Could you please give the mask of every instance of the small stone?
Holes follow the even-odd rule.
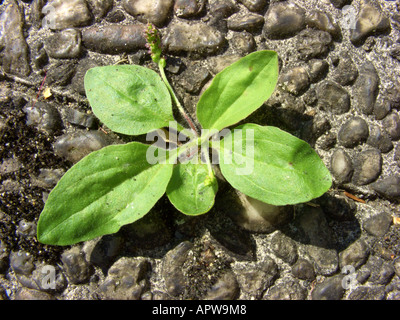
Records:
[[[297,262],[293,265],[291,270],[293,275],[294,276],[299,279],[313,281],[316,277],[313,265],[309,261],[302,258],[297,260]]]
[[[182,86],[188,92],[192,94],[199,94],[201,90],[210,78],[211,76],[208,70],[204,67],[199,64],[195,63],[184,71],[182,80],[180,82]]]
[[[28,253],[24,251],[20,251],[16,252],[11,252],[10,257],[10,266],[16,274],[21,275],[29,276],[32,272],[34,269],[33,257]]]
[[[65,134],[61,136],[55,141],[54,146],[55,153],[59,156],[64,158],[69,161],[73,163],[77,162],[87,155],[92,152],[100,149],[110,144],[107,137],[104,133],[97,131],[82,131],[84,130]]]
[[[327,73],[329,69],[329,65],[325,60],[317,59],[311,59],[308,63],[308,72],[311,83],[315,83],[322,79]]]
[[[24,109],[24,111],[27,115],[27,125],[36,127],[36,128],[49,134],[52,134],[62,128],[62,122],[61,117],[57,110],[53,105],[43,102],[38,102],[33,106],[28,104]]]
[[[379,95],[376,102],[374,106],[373,114],[374,114],[376,119],[379,120],[380,120],[384,119],[391,110],[391,103],[389,99],[385,96],[383,96]]]
[[[369,135],[369,129],[367,123],[362,118],[358,117],[353,117],[344,124],[342,126],[339,131],[338,136],[339,143],[343,146],[349,148],[356,146],[366,141]]]
[[[247,9],[253,12],[258,12],[263,10],[266,6],[268,2],[268,0],[239,0],[239,2],[243,4]]]
[[[354,267],[354,268],[358,268],[364,264],[367,260],[369,255],[369,248],[366,242],[362,239],[356,241],[346,248],[346,249],[339,253],[339,265],[342,270],[346,266],[350,265]]]
[[[51,0],[43,7],[42,12],[47,13],[44,19],[47,21],[46,26],[53,30],[61,30],[70,28],[79,27],[85,26],[89,24],[91,20],[90,12],[85,1],[83,0],[71,0],[67,1],[61,0]]]
[[[385,293],[385,288],[382,286],[377,287],[363,286],[359,286],[350,292],[349,297],[348,295],[348,300],[369,300],[367,301],[376,300],[385,300],[386,292]]]
[[[29,48],[24,36],[23,27],[24,24],[23,15],[19,6],[14,0],[10,0],[5,10],[0,16],[0,39],[1,57],[0,55],[2,65],[5,72],[19,76],[28,76],[31,72],[29,57]]]
[[[250,295],[256,299],[260,299],[265,291],[272,286],[279,274],[278,266],[276,264],[271,258],[267,257],[266,256],[265,260],[255,263],[250,267],[239,270],[237,270],[238,280],[243,291]]]
[[[273,237],[271,240],[271,242],[270,246],[273,252],[280,258],[287,263],[291,265],[294,264],[297,259],[298,256],[297,251],[297,247],[294,241],[289,238],[288,237],[283,235],[281,232],[277,232]]]
[[[374,148],[379,149],[382,153],[386,153],[390,152],[393,148],[393,144],[388,134],[384,131],[380,129],[380,127],[372,125],[371,127],[370,125],[370,132],[369,136],[367,140],[367,144]]]
[[[210,12],[212,12],[214,16],[223,18],[227,18],[227,17],[240,10],[234,0],[209,0],[210,10]]]
[[[370,183],[376,180],[379,176],[381,172],[382,168],[382,159],[381,152],[376,149],[370,149],[372,150],[367,150],[357,154],[354,160],[354,173],[352,178],[352,182],[357,185],[365,185]]]
[[[339,260],[337,252],[335,249],[329,249],[322,247],[311,245],[307,245],[306,249],[307,253],[314,262],[314,267],[317,273],[326,276],[330,276],[336,273],[338,269],[339,265]]]
[[[316,90],[318,99],[318,106],[324,110],[328,110],[336,114],[342,114],[348,112],[350,109],[350,96],[346,89],[341,86],[335,82],[329,80],[325,80],[318,85]]]
[[[234,273],[230,271],[228,271],[221,276],[218,280],[210,289],[205,296],[204,300],[234,300],[238,298],[240,292],[240,288]]]
[[[236,51],[241,55],[245,55],[250,53],[254,51],[256,46],[256,43],[254,38],[251,33],[245,32],[241,32],[239,33],[235,33],[230,41],[231,43],[232,48]]]
[[[69,281],[73,284],[80,284],[88,282],[90,277],[92,274],[92,269],[90,265],[86,260],[84,254],[79,247],[74,247],[67,250],[61,255],[61,260],[63,264],[64,270]]]
[[[300,59],[307,60],[323,56],[327,54],[329,50],[329,46],[332,42],[332,38],[330,34],[324,31],[317,30],[311,29],[306,29],[302,31],[297,35],[297,50],[300,55]]]
[[[355,84],[356,99],[358,107],[364,114],[368,115],[372,114],[377,97],[379,92],[379,88],[380,80],[376,70],[374,66],[371,62],[366,62],[360,69],[358,78]]]
[[[145,23],[149,22],[153,24],[158,27],[162,27],[166,24],[169,13],[173,5],[173,0],[124,0],[122,4],[124,9],[131,15],[135,17],[140,21]]]
[[[325,31],[331,34],[332,37],[337,38],[339,37],[341,33],[340,28],[333,20],[331,16],[327,13],[317,10],[312,10],[306,17],[306,22],[308,26],[316,28],[320,30]]]
[[[213,27],[200,23],[189,24],[176,22],[169,26],[167,33],[163,38],[162,41],[164,48],[169,52],[174,53],[185,52],[203,55],[206,55],[214,53],[221,48],[226,39],[223,34]]]
[[[96,121],[95,117],[91,114],[89,114],[73,109],[69,108],[68,110],[67,108],[67,121],[72,124],[83,127],[87,128],[92,129],[95,127]]]
[[[305,10],[293,3],[284,1],[286,2],[282,2],[271,4],[265,16],[265,20],[264,31],[267,37],[274,39],[281,39],[288,38],[293,36],[297,33],[305,28]]]
[[[382,124],[386,131],[394,141],[396,141],[400,139],[400,118],[396,113],[392,112],[383,119]]]
[[[353,167],[351,159],[346,152],[342,149],[338,149],[334,151],[334,152],[331,159],[331,171],[335,179],[340,184],[350,182],[354,170]]]
[[[95,265],[100,267],[104,270],[108,269],[116,256],[121,252],[123,243],[123,239],[116,235],[106,235],[100,238],[85,242],[83,249],[87,258],[89,262]]]
[[[387,285],[395,275],[395,271],[392,262],[384,261],[383,259],[373,256],[371,256],[366,265],[370,270],[371,271],[371,275],[368,280],[368,284],[369,283],[376,285]]]
[[[343,53],[339,61],[339,62],[338,66],[334,69],[333,77],[332,79],[336,82],[343,86],[352,84],[357,78],[358,76],[358,70],[355,65],[353,61],[347,53]]]
[[[168,293],[173,296],[178,296],[184,293],[185,289],[188,284],[188,280],[184,274],[182,268],[187,258],[188,254],[191,250],[193,248],[193,244],[187,241],[181,243],[173,249],[166,254],[164,258],[162,270],[162,275],[165,281],[165,286]]]
[[[45,42],[44,48],[50,57],[58,59],[62,59],[66,58],[70,59],[79,57],[81,53],[81,34],[79,30],[75,29],[66,29],[49,37]]]
[[[384,197],[388,199],[400,199],[400,176],[390,176],[388,177],[373,183],[371,186],[375,191]]]
[[[147,275],[151,267],[150,263],[146,258],[140,257],[131,258],[129,257],[122,257],[112,265],[108,271],[107,276],[103,283],[100,285],[100,289],[104,294],[106,299],[114,300],[139,300],[142,294],[147,289],[148,285]]]
[[[174,6],[174,11],[176,16],[182,18],[189,18],[194,17],[202,12],[203,9],[205,4],[205,0],[176,0]]]
[[[300,66],[298,67],[294,67],[290,69],[285,72],[281,73],[279,80],[279,84],[287,91],[295,95],[299,95],[299,94],[304,92],[308,87],[310,83],[310,81],[307,70],[304,67]]]
[[[390,50],[390,55],[394,58],[400,61],[400,44],[396,44],[392,46]]]
[[[252,13],[244,13],[241,12],[234,14],[228,18],[227,23],[227,25],[230,30],[239,31],[247,31],[249,32],[254,31],[262,27],[264,23],[264,17],[258,14]]]
[[[73,75],[71,86],[74,91],[85,96],[86,95],[84,83],[84,79],[87,71],[92,68],[100,66],[100,63],[90,58],[82,58],[84,59],[80,59],[78,64],[76,67],[76,71],[74,77]]]
[[[222,55],[210,58],[209,64],[210,70],[214,75],[220,72],[227,67],[237,61],[241,58],[241,56],[234,54],[230,55]]]
[[[54,266],[41,263],[36,268],[32,273],[32,278],[36,285],[34,289],[38,289],[42,291],[53,292],[60,292],[64,290],[67,285],[67,281],[63,273],[59,268]],[[54,282],[49,283],[53,280]],[[52,273],[55,272],[55,274]]]
[[[145,48],[146,42],[144,31],[144,25],[140,24],[131,24],[129,25],[113,25],[95,26],[83,29],[82,36],[83,45],[88,49],[95,52],[109,54],[130,53]]]
[[[342,275],[338,275],[333,277],[327,278],[321,283],[317,283],[317,284],[312,292],[312,300],[340,300],[343,296],[345,292],[342,283]]]
[[[373,216],[365,221],[363,225],[364,230],[365,230],[370,234],[377,237],[381,237],[387,233],[392,222],[392,216],[385,212],[381,213]]]
[[[35,222],[28,221],[24,219],[22,219],[19,223],[16,232],[16,234],[24,238],[34,238],[36,235],[37,230],[37,226]]]
[[[307,296],[307,290],[303,287],[301,285],[298,281],[290,279],[290,280],[285,281],[275,285],[268,290],[267,294],[264,295],[263,300],[305,300]]]
[[[352,43],[357,44],[365,40],[367,36],[374,35],[386,31],[390,28],[390,22],[389,18],[385,16],[378,4],[374,4],[367,2],[362,5],[356,20],[355,28],[351,30],[350,39]]]
[[[73,60],[67,60],[63,61],[58,61],[54,64],[50,66],[47,72],[47,76],[46,80],[47,86],[51,85],[56,86],[67,86],[71,81],[75,73],[76,67],[76,62]]]

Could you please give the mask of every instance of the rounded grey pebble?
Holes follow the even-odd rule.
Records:
[[[346,249],[339,253],[339,265],[341,269],[346,266],[350,265],[354,267],[354,268],[358,268],[366,262],[369,255],[369,248],[364,240],[357,240],[349,246]]]
[[[338,275],[333,277],[327,278],[321,283],[317,283],[317,284],[312,292],[312,300],[340,300],[343,296],[345,291],[342,284],[342,275]]]
[[[354,173],[352,178],[352,182],[357,185],[365,185],[370,183],[376,180],[379,176],[381,172],[382,168],[382,159],[381,152],[376,149],[370,149],[372,150],[367,150],[360,153],[355,156],[354,161]]]
[[[394,176],[390,176],[382,179],[375,182],[371,185],[373,189],[374,190],[380,195],[388,199],[400,199],[400,176],[396,175]]]
[[[400,139],[400,118],[397,114],[392,112],[388,115],[382,120],[382,124],[386,131],[394,141],[396,141]]]
[[[369,131],[368,124],[363,119],[358,117],[354,117],[349,120],[344,124],[341,127],[338,134],[338,140],[341,145],[345,147],[350,148],[358,145],[366,141],[369,135]]]
[[[332,36],[327,32],[318,30],[310,29],[306,29],[302,31],[297,35],[297,50],[299,53],[301,59],[306,61],[310,59],[319,57],[323,56],[327,54],[329,50],[329,46],[332,41]]]
[[[313,281],[316,277],[313,265],[309,261],[302,258],[298,259],[296,263],[292,266],[291,271],[293,275],[294,276],[299,279]]]
[[[386,212],[382,212],[369,218],[363,223],[363,228],[370,234],[377,237],[381,237],[389,231],[389,228],[392,222],[392,216]]]
[[[335,179],[339,183],[345,183],[350,182],[353,172],[354,171],[351,159],[346,152],[342,149],[336,149],[333,154],[331,158],[331,171]]]
[[[297,251],[297,247],[294,241],[280,232],[276,232],[271,240],[271,244],[270,245],[273,252],[280,258],[284,261],[291,265],[295,263],[298,257]]]
[[[393,148],[393,144],[389,135],[383,130],[382,130],[377,126],[371,126],[370,129],[370,134],[367,140],[367,144],[368,144],[372,147],[379,149],[382,153],[386,153],[390,152]]]
[[[80,284],[88,282],[91,275],[93,271],[90,265],[86,260],[84,254],[79,247],[74,247],[66,251],[65,250],[61,256],[61,260],[63,264],[64,270],[66,274],[69,281],[74,284]]]
[[[34,269],[33,258],[33,257],[26,252],[22,251],[17,251],[19,252],[11,252],[10,257],[10,265],[13,270],[16,274],[26,275],[30,275]]]
[[[234,300],[238,297],[240,292],[240,288],[234,273],[230,271],[228,271],[221,276],[215,284],[211,287],[206,296],[203,300]]]
[[[386,295],[385,289],[384,286],[371,287],[369,286],[359,286],[350,292],[349,297],[348,295],[348,300],[384,300]]]
[[[53,35],[46,39],[44,47],[48,55],[53,58],[64,59],[70,59],[79,57],[81,53],[82,49],[81,44],[82,40],[80,31],[77,29],[67,29]]]
[[[333,81],[327,80],[318,84],[316,91],[317,92],[318,104],[321,109],[325,110],[330,111],[335,114],[342,114],[348,112],[350,109],[351,102],[350,101],[350,96],[346,89],[340,85]]]

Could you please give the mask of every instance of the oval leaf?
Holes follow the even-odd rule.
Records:
[[[57,245],[67,245],[91,239],[103,235],[117,232],[121,226],[131,223],[141,218],[149,211],[165,192],[173,170],[173,165],[160,164],[150,165],[145,158],[149,146],[135,142],[123,145],[113,145],[91,153],[71,168],[62,178],[50,194],[38,222],[38,240],[43,243]]]
[[[197,118],[204,129],[214,129],[221,130],[226,127],[230,126],[244,119],[257,109],[270,97],[274,90],[278,79],[278,57],[276,52],[272,51],[259,51],[250,54],[231,65],[216,75],[208,89],[204,92],[199,101],[197,107]]]
[[[280,206],[307,202],[324,194],[332,184],[331,175],[318,155],[307,143],[277,128],[268,126],[264,127],[253,124],[246,124],[237,128],[220,142],[220,165],[222,174],[233,187],[251,197],[270,204]]]
[[[206,164],[200,163],[180,163],[175,166],[171,179],[166,191],[168,197],[171,203],[181,212],[188,215],[199,215],[208,212],[214,204],[214,201],[218,188],[217,182],[215,178],[212,183],[208,183],[208,169]]]
[[[108,127],[115,132],[130,135],[138,135],[147,133],[166,126],[173,120],[171,97],[165,85],[157,73],[147,68],[135,65],[118,65],[114,66],[96,67],[91,69],[86,73],[84,81],[86,94],[93,111],[96,116]]]

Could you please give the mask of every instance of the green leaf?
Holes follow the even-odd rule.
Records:
[[[140,135],[168,125],[170,121],[174,121],[172,110],[171,98],[167,88],[157,73],[147,68],[135,65],[118,65],[114,66],[96,67],[89,70],[85,76],[85,89],[87,97],[94,113],[103,123],[113,131],[128,135]]]
[[[197,118],[204,129],[214,129],[221,130],[242,120],[248,116],[261,106],[272,94],[277,83],[278,77],[278,57],[275,51],[259,51],[250,54],[231,65],[216,75],[208,89],[204,92],[199,101],[197,107]]]
[[[57,245],[68,245],[87,240],[103,235],[117,232],[121,226],[131,223],[141,218],[149,211],[165,192],[173,170],[173,164],[160,164],[150,165],[146,159],[146,153],[149,146],[136,142],[123,145],[113,145],[91,153],[71,168],[62,178],[50,194],[38,222],[38,240],[43,243]]]
[[[199,215],[208,212],[214,204],[214,200],[218,189],[218,185],[216,179],[209,180],[208,166],[200,162],[196,164],[190,162],[184,163],[180,163],[175,166],[172,177],[166,191],[168,197],[171,203],[181,212],[188,215]]]
[[[220,166],[222,174],[233,187],[251,197],[270,204],[280,206],[307,202],[324,194],[332,184],[331,175],[318,155],[307,143],[275,127],[265,127],[253,124],[246,124],[236,128],[234,132],[226,136],[220,143]]]

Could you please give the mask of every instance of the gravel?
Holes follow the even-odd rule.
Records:
[[[0,7],[0,300],[110,300],[114,299],[129,300],[393,300],[400,300],[400,208],[398,204],[400,197],[400,116],[399,6],[397,1],[297,0],[278,1],[256,0],[126,0],[122,1],[74,0],[25,1],[5,0]],[[145,218],[132,225],[124,227],[117,233],[68,247],[55,247],[38,243],[35,234],[36,223],[48,194],[67,169],[88,153],[108,145],[129,142],[132,138],[113,133],[94,117],[86,98],[83,83],[85,73],[91,67],[121,63],[137,64],[156,69],[147,53],[143,31],[148,20],[159,27],[168,64],[167,73],[180,99],[194,119],[196,103],[214,75],[226,66],[252,51],[270,49],[278,52],[281,70],[279,84],[270,100],[249,118],[248,122],[277,126],[308,141],[314,147],[333,175],[334,185],[324,196],[309,203],[282,208],[272,208],[248,199],[221,180],[215,206],[206,216],[184,217],[163,197]]]

